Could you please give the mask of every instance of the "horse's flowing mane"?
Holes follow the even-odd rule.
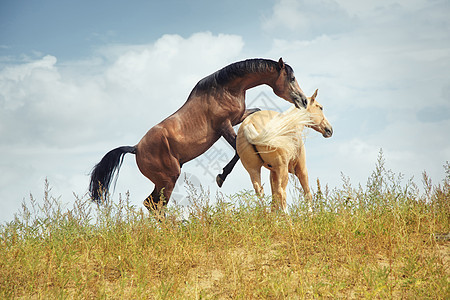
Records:
[[[196,87],[198,89],[205,90],[210,88],[219,86],[223,86],[227,84],[237,78],[242,77],[250,73],[259,73],[272,72],[276,70],[277,72],[281,71],[278,62],[272,60],[264,59],[249,59],[243,61],[237,62],[229,65],[206,77],[199,81]],[[293,74],[293,69],[289,65],[285,64],[288,75]]]
[[[274,151],[277,149],[283,149],[288,152],[288,157],[292,157],[297,154],[298,145],[301,140],[302,136],[301,137],[302,130],[305,125],[311,125],[310,113],[303,109],[298,109],[294,106],[284,112],[277,115],[264,125],[264,127],[259,133],[251,123],[244,127],[244,135],[250,144],[272,148],[270,151]]]

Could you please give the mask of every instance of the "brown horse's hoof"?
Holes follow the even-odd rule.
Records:
[[[216,176],[216,182],[219,187],[223,187],[222,186],[224,182],[224,181],[220,176],[220,174]]]

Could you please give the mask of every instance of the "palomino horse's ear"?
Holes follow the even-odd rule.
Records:
[[[317,88],[314,93],[311,97],[311,101],[314,101],[317,96],[318,90]]]
[[[278,62],[280,69],[284,69],[285,67],[285,65],[283,60],[280,56],[280,58]]]

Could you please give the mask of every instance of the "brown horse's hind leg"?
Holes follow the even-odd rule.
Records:
[[[136,161],[140,171],[146,177],[156,185],[153,191],[144,201],[144,206],[151,211],[159,211],[167,204],[169,200],[176,182],[181,172],[181,165],[177,158],[172,155],[170,145],[166,136],[167,134],[166,130],[154,126],[144,137],[137,146]]]
[[[170,180],[165,182],[164,187],[160,187],[156,185],[152,193],[145,199],[143,203],[146,208],[151,212],[155,213],[158,220],[161,220],[164,216],[163,210],[167,204],[169,200],[173,190],[176,182],[179,176],[173,176]]]
[[[149,211],[153,211],[160,210],[166,205],[167,201],[162,201],[161,197],[165,200],[165,195],[162,195],[163,190],[160,190],[155,187],[155,188],[151,194],[144,200],[143,204]]]

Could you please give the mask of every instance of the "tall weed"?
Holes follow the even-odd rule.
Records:
[[[162,221],[145,211],[130,204],[130,195],[126,194],[116,203],[107,200],[100,206],[91,202],[89,198],[75,195],[73,206],[69,208],[61,204],[59,199],[52,196],[49,182],[45,182],[44,199],[37,201],[32,195],[13,220],[0,226],[0,298],[146,298],[152,299],[195,298],[424,298],[449,299],[449,246],[450,218],[449,195],[450,171],[449,162],[444,167],[447,176],[441,184],[433,185],[427,174],[423,174],[423,194],[411,178],[404,183],[404,176],[386,169],[382,152],[380,152],[375,169],[364,186],[353,187],[349,178],[342,174],[342,187],[331,190],[317,181],[312,213],[305,202],[297,182],[291,191],[295,198],[287,213],[270,213],[270,198],[257,198],[253,192],[243,191],[231,196],[217,194],[213,200],[208,190],[195,188],[188,183],[189,206],[185,208],[173,205],[168,208]]]

